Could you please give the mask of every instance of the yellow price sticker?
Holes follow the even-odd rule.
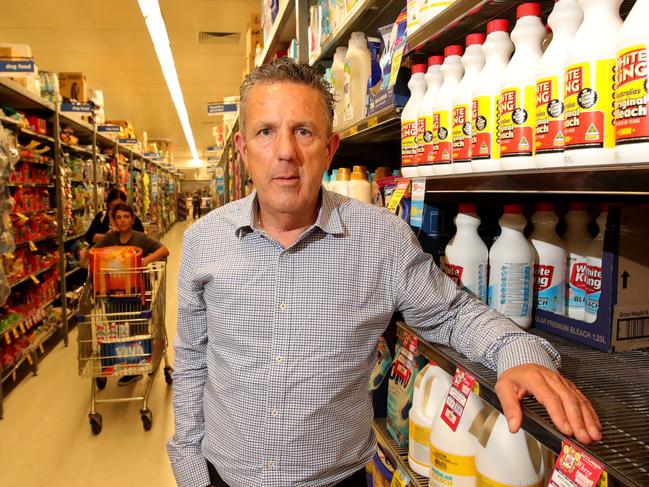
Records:
[[[38,250],[35,244],[31,239],[28,244],[31,251],[35,251],[34,252]]]
[[[31,280],[35,283],[33,284],[40,284],[40,282],[36,276],[32,274],[33,275],[30,275]]]
[[[27,221],[30,219],[27,216],[19,212],[15,214],[17,215],[16,216],[23,221]]]
[[[369,129],[370,128],[375,127],[377,124],[378,126],[378,117],[374,116],[376,117],[372,117],[369,119],[367,124]]]
[[[357,134],[358,132],[358,127],[356,126],[354,126],[349,129],[349,135],[352,136]]]
[[[12,327],[12,332],[14,336],[15,339],[18,339],[19,337],[18,331],[16,327],[14,327],[13,329]]]
[[[393,87],[396,83],[403,55],[403,53],[405,46],[404,42],[393,55],[392,59],[391,72],[388,87]]]
[[[30,365],[33,365],[33,360],[30,354],[29,353],[26,357]]]
[[[23,334],[27,332],[26,331],[25,324],[23,323],[20,324],[20,329]]]
[[[405,194],[410,184],[410,179],[402,179],[397,182],[397,187],[393,193],[387,207],[393,214],[396,210],[401,200]]]
[[[45,353],[42,343],[41,345],[40,343],[39,347],[38,347],[41,353]]]
[[[473,386],[473,393],[477,396],[481,395],[480,394],[480,386],[478,382],[476,381]]]
[[[406,487],[408,484],[402,477],[399,469],[397,469],[394,474],[392,480],[390,484],[390,487]]]
[[[11,344],[11,339],[9,333],[7,333],[3,336],[5,337],[5,342],[6,340],[7,345]]]
[[[608,487],[608,475],[606,471],[607,470],[603,470],[600,478],[598,482],[597,487]]]

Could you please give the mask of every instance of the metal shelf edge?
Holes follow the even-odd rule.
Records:
[[[411,479],[411,485],[414,487],[428,487],[428,479],[420,476],[413,471],[410,467],[407,458],[407,449],[402,449],[397,446],[387,430],[386,425],[386,420],[376,418],[373,423],[373,430],[378,444],[391,461],[407,473]],[[402,454],[397,450],[403,450]]]

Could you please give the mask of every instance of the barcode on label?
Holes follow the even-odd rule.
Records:
[[[639,317],[619,319],[617,323],[617,334],[618,340],[629,340],[649,337],[649,316],[645,316],[643,317]]]

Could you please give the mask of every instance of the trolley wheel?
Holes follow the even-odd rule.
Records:
[[[165,383],[166,382],[170,386],[173,382],[173,377],[172,375],[174,370],[172,367],[168,366],[164,368]]]
[[[148,409],[144,409],[140,411],[142,424],[145,431],[149,431],[151,429],[152,425],[152,412]]]
[[[103,390],[106,386],[107,382],[107,378],[103,377],[99,377],[95,379],[96,385],[96,386],[99,390]]]
[[[102,418],[101,414],[97,413],[93,413],[95,414],[89,414],[89,416],[90,424],[93,435],[99,435],[102,429]]]

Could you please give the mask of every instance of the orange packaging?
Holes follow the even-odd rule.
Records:
[[[142,284],[142,274],[134,270],[142,267],[142,249],[132,246],[109,246],[111,247],[94,248],[90,249],[90,270],[93,276],[93,285],[96,295],[107,296],[117,296],[132,295],[144,291]]]

